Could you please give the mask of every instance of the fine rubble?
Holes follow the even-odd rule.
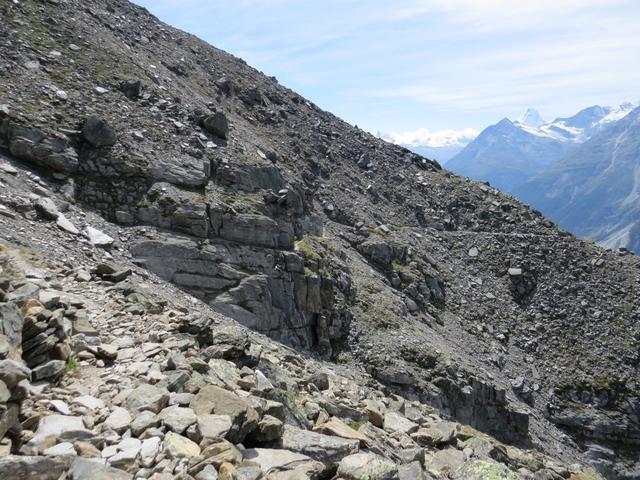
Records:
[[[0,113],[0,320],[0,437],[0,470],[15,478],[166,478],[283,479],[306,478],[381,479],[440,478],[631,479],[640,476],[639,312],[640,261],[625,252],[606,251],[568,235],[543,217],[487,185],[452,175],[435,163],[346,124],[233,57],[158,21],[144,10],[122,0],[27,0],[0,4]]]

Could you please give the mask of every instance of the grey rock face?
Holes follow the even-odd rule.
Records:
[[[79,164],[77,154],[65,140],[48,137],[41,131],[16,125],[5,119],[0,122],[0,136],[4,136],[8,142],[10,151],[15,157],[33,164],[61,172],[69,173],[77,170]]]

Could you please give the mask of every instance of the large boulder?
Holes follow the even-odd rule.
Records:
[[[86,120],[82,128],[82,135],[85,140],[94,147],[98,148],[105,147],[109,147],[115,145],[117,138],[115,130],[103,119],[97,116],[93,115]]]
[[[0,477],[9,480],[57,480],[62,477],[69,467],[72,457],[62,457],[30,456],[8,455],[4,456],[0,455]],[[86,478],[97,478],[95,477],[83,477]],[[80,477],[71,477],[75,479]]]
[[[76,151],[68,145],[67,141],[57,138],[50,138],[40,131],[16,125],[11,124],[6,128],[10,152],[12,155],[21,160],[29,162],[36,165],[67,173],[76,171],[78,167],[78,159]]]
[[[347,480],[360,480],[364,479],[371,480],[396,480],[398,477],[398,470],[396,465],[380,456],[372,453],[358,453],[346,457],[340,461],[338,468],[338,476]]]
[[[520,477],[509,470],[503,465],[490,460],[479,460],[479,459],[465,463],[454,470],[450,477],[452,480],[489,480],[493,479],[510,480],[516,480]]]
[[[202,121],[202,126],[210,133],[214,135],[223,139],[227,139],[229,128],[229,124],[225,114],[221,112],[217,112],[212,115],[205,117]]]
[[[246,435],[252,432],[258,426],[259,416],[255,409],[234,393],[226,390],[217,386],[210,385],[202,387],[190,403],[190,406],[197,416],[210,414],[225,415],[230,416],[233,425],[227,434],[227,437],[231,442],[238,443],[242,442]]]
[[[284,449],[303,454],[328,466],[338,463],[341,459],[359,450],[359,440],[349,439],[326,435],[290,426],[286,426],[282,437],[277,443],[278,447]]]
[[[165,388],[160,387],[148,384],[141,384],[132,391],[128,396],[126,400],[127,409],[134,411],[139,411],[148,410],[154,413],[158,413],[167,406],[169,399],[169,391]]]
[[[96,461],[79,457],[75,459],[69,470],[68,475],[69,480],[132,480],[132,475],[126,472],[106,465]],[[35,477],[39,480],[40,480],[40,477]]]

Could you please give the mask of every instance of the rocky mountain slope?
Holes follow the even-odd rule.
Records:
[[[6,242],[3,264],[4,322],[6,369],[7,390],[2,424],[9,433],[0,466],[17,478],[56,478],[65,470],[73,478],[118,478],[122,474],[72,456],[105,459],[110,466],[146,478],[264,478],[574,478],[599,478],[581,467],[589,464],[607,479],[638,478],[637,452],[640,441],[638,365],[640,262],[633,256],[606,251],[568,235],[539,214],[490,187],[446,172],[436,163],[367,134],[343,122],[231,56],[162,23],[140,8],[121,0],[29,1],[0,4],[0,141],[2,145],[0,235]],[[39,271],[21,268],[28,248]],[[65,291],[80,296],[66,301]]]

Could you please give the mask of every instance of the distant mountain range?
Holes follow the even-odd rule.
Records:
[[[580,111],[574,116],[545,122],[536,110],[530,108],[518,122],[506,118],[487,128],[446,164],[448,169],[473,178],[490,182],[494,186],[517,197],[541,211],[565,228],[579,236],[590,237],[609,247],[627,247],[640,253],[640,109],[638,104],[626,103],[616,108],[593,106]]]
[[[460,131],[451,130],[431,131],[423,128],[418,130],[400,133],[385,134],[378,132],[377,136],[387,141],[400,145],[428,158],[437,161],[443,165],[459,153],[472,141],[477,137],[478,132],[472,129],[467,129]]]

